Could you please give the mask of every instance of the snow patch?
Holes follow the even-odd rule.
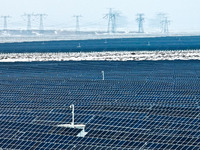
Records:
[[[22,62],[43,61],[138,61],[149,60],[153,61],[164,60],[200,60],[200,50],[181,50],[177,51],[126,51],[106,52],[80,52],[60,53],[1,53],[0,56],[0,62]]]

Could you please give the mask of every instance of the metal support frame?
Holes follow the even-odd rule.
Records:
[[[72,120],[71,124],[66,124],[56,125],[59,127],[73,128],[76,129],[82,129],[82,131],[76,135],[78,136],[76,137],[85,137],[85,135],[89,132],[85,132],[85,126],[87,125],[81,124],[76,124],[75,126],[75,122],[74,117],[75,119],[74,114],[75,114],[74,111],[74,104],[71,104],[70,107],[72,110]]]
[[[72,108],[72,120],[71,125],[75,126],[74,125],[74,104],[72,104],[73,105],[70,105],[71,110]]]
[[[102,80],[106,79],[105,78],[104,71],[102,71]]]

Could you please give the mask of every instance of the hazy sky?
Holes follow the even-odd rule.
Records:
[[[125,29],[132,30],[137,30],[136,15],[138,13],[145,13],[145,31],[151,31],[152,27],[152,23],[155,18],[157,13],[162,12],[167,13],[171,22],[170,29],[174,31],[200,31],[200,0],[0,0],[1,4],[0,15],[9,15],[13,17],[9,19],[9,28],[26,28],[26,19],[21,16],[25,13],[44,13],[49,15],[45,20],[45,28],[59,28],[57,29],[66,28],[73,28],[75,25],[75,18],[72,16],[81,14],[83,16],[80,21],[82,29],[91,28],[99,28],[106,29],[107,20],[102,17],[108,12],[108,8],[112,8],[120,13],[121,17],[119,26]],[[35,20],[32,24],[32,28],[37,28],[39,24],[39,20]],[[1,17],[0,24],[1,29],[3,25],[3,20]]]

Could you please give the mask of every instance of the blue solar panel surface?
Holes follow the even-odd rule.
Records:
[[[5,43],[0,43],[0,53],[22,53],[27,52],[25,53],[40,52],[89,52],[96,51],[94,52],[109,51],[126,51],[149,50],[153,51],[162,50],[181,50],[196,49],[200,49],[200,36],[167,36],[165,37],[142,37],[128,38],[106,39],[99,39],[85,40],[51,41],[28,42]]]
[[[5,149],[52,149],[87,150],[112,150],[153,149],[170,149],[200,150],[200,61],[167,61],[115,62],[88,62],[42,62],[20,63],[0,63],[0,148]],[[84,137],[76,137],[81,129],[58,127],[57,125],[71,122],[71,110],[68,106],[72,104],[75,104],[75,124],[85,124],[88,134]],[[102,69],[105,73],[105,80],[102,80]]]

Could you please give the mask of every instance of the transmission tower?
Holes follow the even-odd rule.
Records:
[[[34,14],[24,14],[23,16],[27,17],[27,31],[31,31],[31,19],[33,15],[34,17]]]
[[[0,17],[4,19],[4,29],[6,32],[7,28],[7,19],[12,17],[9,16],[2,16]]]
[[[108,18],[108,25],[107,32],[110,33],[111,31],[111,25],[113,16],[112,11],[112,9],[110,7],[109,12],[110,13],[106,14],[105,18]]]
[[[170,20],[169,22],[168,17],[165,17],[164,20],[161,21],[162,29],[160,30],[164,33],[169,33],[169,28]]]
[[[136,19],[138,23],[138,33],[144,33],[143,23],[144,21],[144,14],[137,14],[138,18]]]
[[[119,15],[119,13],[115,12],[114,13],[110,7],[109,11],[110,12],[103,17],[107,19],[108,19],[108,23],[107,32],[110,33],[112,32],[113,33],[117,32],[116,31],[116,19]]]
[[[80,15],[76,15],[74,16],[76,19],[76,33],[80,33],[80,24],[79,23],[80,19],[79,18],[83,16]]]
[[[39,24],[39,29],[41,32],[44,31],[44,18],[47,17],[47,14],[36,14],[33,16],[39,17],[40,25]]]
[[[118,15],[117,13],[113,13],[112,20],[112,33],[115,33],[116,31],[116,19]]]

